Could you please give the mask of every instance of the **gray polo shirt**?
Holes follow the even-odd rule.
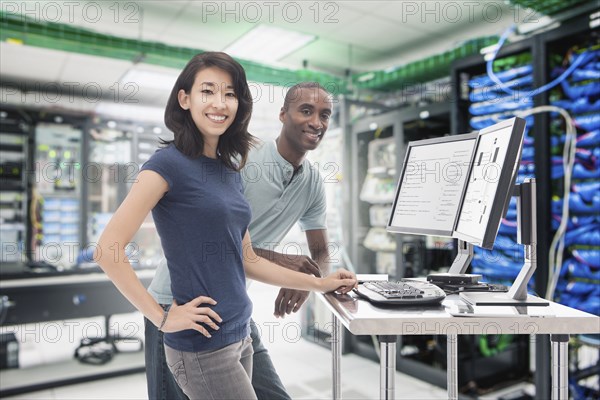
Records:
[[[297,221],[303,231],[326,229],[326,201],[324,183],[318,171],[306,158],[298,171],[294,174],[293,166],[282,157],[277,150],[275,140],[261,144],[250,152],[247,163],[241,172],[244,194],[250,205],[252,217],[249,229],[254,247],[273,250],[294,225]],[[171,282],[165,258],[159,264],[148,291],[160,304],[170,304],[173,298],[171,292]],[[196,245],[193,238],[189,238],[190,246]],[[210,227],[200,227],[197,229],[210,229]]]

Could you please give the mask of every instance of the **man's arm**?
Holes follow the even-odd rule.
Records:
[[[330,256],[327,229],[321,229],[319,230],[309,230],[305,232],[310,253],[312,258],[319,266],[322,276],[328,275],[330,272]]]
[[[288,269],[318,276],[323,276],[320,271],[319,266],[313,259],[304,255],[291,255],[279,253],[271,250],[264,249],[253,247],[254,252],[259,256]]]
[[[329,250],[327,240],[327,229],[309,230],[305,232],[310,253],[312,258],[302,255],[299,256],[282,254],[266,250],[261,250],[270,253],[267,257],[272,257],[271,260],[276,263],[290,269],[319,276],[326,276],[329,272]],[[275,301],[275,308],[274,315],[277,317],[282,317],[293,312],[297,312],[304,303],[308,297],[309,293],[304,291],[282,288],[279,293]]]

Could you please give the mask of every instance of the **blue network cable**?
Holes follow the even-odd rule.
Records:
[[[531,97],[535,96],[552,88],[564,81],[570,74],[580,66],[585,64],[592,60],[595,54],[587,52],[573,56],[574,59],[570,66],[556,79],[536,89],[529,93],[525,92],[512,90],[510,87],[506,87],[504,84],[493,71],[493,63],[499,51],[510,34],[514,32],[517,26],[511,25],[502,35],[490,59],[486,63],[486,70],[490,79],[504,91],[509,94],[521,97],[531,96]]]
[[[498,79],[504,80],[503,85],[511,88],[513,87],[520,86],[527,83],[533,83],[533,66],[530,64],[529,64],[496,73]],[[489,87],[495,88],[499,86],[491,86],[496,82],[487,75],[480,75],[469,80],[469,86],[477,92],[477,89]],[[522,76],[526,74],[526,78]]]
[[[565,238],[565,247],[582,246],[593,246],[600,247],[600,224],[594,224],[596,225],[584,226],[573,229],[568,229]]]
[[[530,108],[533,106],[533,101],[531,97],[528,97],[516,100],[511,96],[483,102],[472,103],[469,109],[470,113],[475,116],[504,112],[520,110]]]
[[[592,112],[600,112],[600,99],[598,99],[594,102],[590,102],[590,99],[586,97],[582,97],[575,100],[564,99],[555,101],[554,100],[551,104],[555,106],[563,108],[568,110],[572,113],[577,114]]]
[[[577,138],[577,146],[580,147],[596,147],[600,146],[600,129],[598,129],[589,132],[585,134],[581,135]]]

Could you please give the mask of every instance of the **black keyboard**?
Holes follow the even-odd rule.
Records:
[[[373,303],[379,304],[396,305],[414,305],[437,304],[441,303],[446,296],[443,290],[435,285],[428,282],[404,280],[390,282],[384,281],[368,281],[361,284],[354,290],[357,294]]]

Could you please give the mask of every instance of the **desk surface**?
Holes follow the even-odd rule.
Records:
[[[462,334],[567,334],[600,333],[600,318],[596,316],[552,302],[545,307],[516,307],[503,307],[505,315],[499,316],[481,316],[459,317],[450,314],[456,307],[464,306],[464,302],[456,295],[449,295],[440,306],[385,307],[377,307],[365,300],[359,298],[354,293],[343,295],[327,293],[317,295],[353,335],[424,335],[441,334],[445,335]]]

